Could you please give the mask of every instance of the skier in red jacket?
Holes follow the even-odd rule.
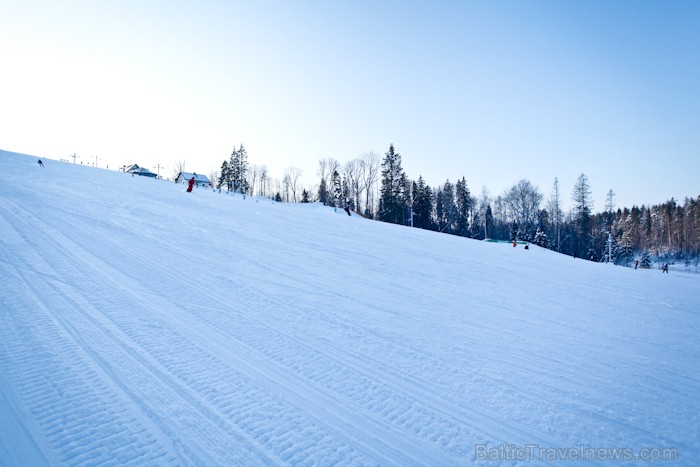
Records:
[[[192,192],[193,187],[195,183],[195,179],[194,176],[188,181],[188,185],[187,192]]]

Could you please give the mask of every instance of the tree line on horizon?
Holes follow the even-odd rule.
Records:
[[[484,187],[478,196],[472,194],[464,175],[453,183],[448,179],[441,186],[430,187],[421,176],[412,181],[403,170],[401,157],[392,144],[382,158],[371,152],[343,164],[333,158],[319,160],[319,184],[309,189],[300,186],[301,170],[297,168],[286,169],[282,180],[272,180],[264,166],[248,165],[246,149],[241,144],[222,165],[220,171],[212,175],[218,189],[268,197],[280,202],[320,202],[325,205],[349,209],[371,219],[480,240],[526,241],[568,255],[593,261],[610,261],[622,265],[629,265],[639,258],[655,257],[660,261],[682,261],[697,264],[700,257],[700,198],[686,198],[682,204],[673,199],[658,205],[616,209],[613,190],[608,190],[604,211],[594,213],[591,186],[585,173],[579,176],[571,193],[572,208],[565,213],[562,207],[562,196],[556,177],[548,199],[528,180],[522,179],[498,196],[492,197]]]

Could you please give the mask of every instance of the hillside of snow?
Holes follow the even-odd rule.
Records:
[[[538,248],[487,243],[367,220],[317,205],[283,204],[200,189],[187,194],[183,185],[50,160],[39,168],[37,158],[0,151],[0,416],[0,465],[31,465],[468,465],[487,458],[487,465],[569,460],[583,451],[586,464],[607,463],[589,449],[629,449],[634,457],[677,452],[678,464],[691,465],[700,457],[700,276],[631,269],[577,260]]]

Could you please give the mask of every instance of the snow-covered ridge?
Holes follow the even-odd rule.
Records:
[[[537,248],[487,243],[366,220],[317,205],[278,204],[266,199],[235,197],[200,188],[187,194],[183,185],[49,160],[40,168],[36,158],[0,151],[0,168],[5,178],[0,188],[0,465],[186,464],[225,465],[296,464],[469,465],[486,453],[494,464],[520,462],[509,449],[537,445],[534,455],[550,452],[544,448],[629,448],[637,456],[644,447],[678,453],[680,464],[692,465],[700,455],[700,284],[698,275],[629,269],[577,260]]]

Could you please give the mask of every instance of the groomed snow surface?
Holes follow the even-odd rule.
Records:
[[[319,205],[283,204],[200,189],[188,194],[183,185],[50,160],[39,168],[36,158],[0,151],[0,428],[0,465],[467,465],[483,461],[483,465],[560,463],[584,454],[580,465],[607,464],[602,449],[629,449],[635,465],[649,458],[677,453],[678,461],[653,464],[693,465],[700,455],[700,277],[690,273],[637,270],[576,260],[543,249],[482,242],[367,220]]]

